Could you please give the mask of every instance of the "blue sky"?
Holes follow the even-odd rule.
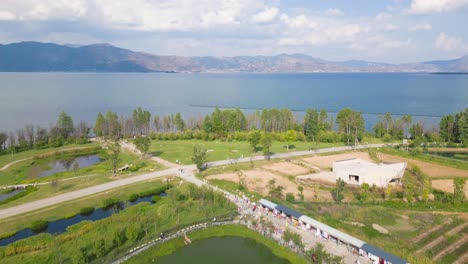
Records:
[[[0,44],[30,40],[66,44],[77,44],[106,43],[133,50],[163,55],[204,56],[273,55],[284,53],[301,53],[330,60],[341,60],[358,59],[398,63],[454,58],[468,54],[468,0],[271,0],[129,0],[125,1],[111,0],[1,0],[0,11]]]

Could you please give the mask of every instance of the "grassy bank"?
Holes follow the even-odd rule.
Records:
[[[110,263],[136,245],[157,237],[160,232],[167,232],[172,229],[185,226],[197,222],[235,212],[235,206],[225,199],[221,193],[216,193],[205,188],[199,188],[190,184],[184,184],[179,187],[170,189],[167,197],[155,204],[143,203],[130,207],[119,213],[95,222],[84,221],[68,228],[67,232],[56,236],[48,234],[41,234],[37,236],[15,242],[5,247],[0,247],[0,263],[89,263]]]
[[[254,154],[251,150],[248,141],[221,141],[217,140],[213,141],[195,140],[153,140],[149,152],[156,156],[160,157],[169,161],[174,162],[178,160],[184,164],[192,164],[191,157],[193,150],[193,145],[198,144],[204,146],[208,151],[208,161],[232,159],[254,155],[263,155],[260,146]],[[271,152],[275,153],[279,153],[295,151],[308,150],[312,148],[323,148],[341,146],[345,145],[342,143],[320,143],[316,144],[312,142],[304,142],[296,141],[290,143],[289,151],[286,147],[286,143],[275,141],[271,148]]]
[[[193,241],[201,240],[215,237],[234,236],[246,238],[254,240],[258,243],[262,244],[269,248],[272,252],[274,254],[279,257],[287,260],[291,263],[298,264],[307,262],[303,257],[296,254],[285,247],[281,246],[276,242],[265,237],[241,225],[228,224],[228,225],[212,227],[188,234],[189,238]],[[130,259],[125,263],[147,263],[152,262],[152,260],[162,256],[168,255],[172,253],[176,250],[184,246],[183,238],[179,237],[162,244],[155,246]]]
[[[90,207],[99,208],[97,207],[102,207],[104,201],[111,198],[120,201],[129,200],[134,193],[138,194],[146,192],[166,185],[159,179],[129,185],[101,193],[66,202],[50,207],[4,219],[0,219],[0,237],[7,234],[29,227],[33,221],[40,220],[53,221],[64,218],[68,218],[78,213],[81,208]]]

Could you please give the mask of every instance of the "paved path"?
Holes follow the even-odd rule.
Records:
[[[200,185],[206,184],[188,172],[195,170],[195,165],[184,166],[186,172],[182,173],[172,164],[170,169],[160,171],[127,178],[99,185],[94,186],[71,192],[48,198],[0,210],[0,219],[2,219],[27,212],[75,199],[87,196],[112,189],[139,182],[166,176],[173,175],[177,175],[185,180]],[[353,149],[353,147],[338,147],[314,150],[312,151],[301,151],[277,154],[272,155],[270,159],[286,158],[304,155],[308,155],[324,153],[344,151]],[[220,161],[208,162],[208,167],[232,164],[234,160],[224,160]],[[238,159],[234,163],[247,162],[259,160],[264,160],[265,156],[254,156],[256,157]],[[357,149],[373,148],[387,146],[384,144],[359,145]],[[179,168],[183,166],[177,165]]]
[[[32,159],[32,157],[28,158],[26,158],[14,161],[14,162],[9,163],[5,165],[1,168],[0,167],[0,171],[3,171],[10,167],[10,166],[20,162]]]

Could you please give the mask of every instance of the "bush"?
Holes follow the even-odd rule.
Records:
[[[286,201],[291,202],[289,203],[293,203],[295,202],[295,198],[293,194],[291,193],[287,193],[286,196]]]
[[[159,202],[161,200],[161,196],[157,195],[155,195],[152,197],[152,201],[155,203]]]
[[[94,207],[85,207],[80,209],[80,214],[83,215],[89,215],[93,213],[95,209]]]
[[[110,206],[119,202],[121,201],[115,198],[108,198],[104,200],[103,201],[103,207],[106,208]]]
[[[132,202],[138,199],[139,195],[136,193],[134,193],[130,195],[128,200]]]
[[[48,227],[48,222],[43,220],[37,220],[31,223],[30,229],[34,231],[35,232],[40,232],[44,230]]]

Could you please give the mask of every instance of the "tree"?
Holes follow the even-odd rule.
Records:
[[[359,195],[359,201],[364,202],[368,200],[369,196],[369,188],[370,188],[369,184],[365,183],[364,182],[361,186],[362,190],[360,194]]]
[[[464,202],[465,200],[465,194],[464,190],[465,180],[466,179],[458,177],[453,180],[454,187],[454,191],[453,202],[457,204],[460,204]]]
[[[405,126],[406,134],[407,135],[408,131],[409,133],[409,128],[412,122],[412,116],[410,115],[403,115],[403,117],[401,118],[404,125]],[[404,136],[406,137],[408,136]]]
[[[336,185],[334,189],[333,188],[334,199],[336,202],[341,203],[344,198],[344,191],[346,184],[341,178],[338,178],[336,181]]]
[[[343,263],[343,259],[342,257],[334,256],[325,250],[325,246],[321,243],[317,243],[315,247],[310,248],[306,253],[307,256],[311,259],[312,263],[317,263],[321,264],[324,263],[335,264],[339,264]]]
[[[424,136],[424,128],[422,124],[421,123],[417,123],[413,125],[412,125],[409,131],[411,134],[413,139],[420,138],[422,139]]]
[[[116,140],[120,137],[121,131],[121,127],[119,123],[119,119],[116,113],[112,112],[113,111],[109,111],[106,113],[105,120],[105,124],[103,133],[106,138]]]
[[[297,132],[294,130],[289,130],[285,133],[284,138],[284,140],[286,143],[287,150],[289,150],[290,142],[297,140]]]
[[[99,112],[96,119],[94,129],[93,129],[96,136],[101,137],[104,135],[104,129],[106,121],[104,117],[101,112]]]
[[[135,140],[134,141],[136,147],[141,153],[143,157],[146,157],[147,153],[148,153],[151,142],[151,140],[149,137],[145,136],[137,136]]]
[[[151,117],[151,115],[149,111],[144,110],[140,107],[139,107],[135,109],[134,108],[132,115],[132,119],[135,126],[139,135],[141,135],[148,131]]]
[[[453,115],[447,115],[442,118],[440,122],[440,134],[443,140],[447,142],[453,142],[455,138],[454,137],[455,120]]]
[[[177,131],[184,131],[185,127],[185,123],[181,116],[181,115],[178,111],[175,116],[175,124]]]
[[[1,151],[6,149],[6,144],[8,137],[7,133],[4,132],[0,132],[0,153]]]
[[[283,195],[283,193],[284,187],[279,185],[277,187],[276,185],[276,181],[273,179],[271,179],[268,184],[267,186],[269,189],[269,196],[270,196],[274,198],[281,199]]]
[[[74,130],[74,126],[72,118],[63,111],[59,114],[59,116],[56,125],[57,128],[60,135],[65,139],[69,139],[73,134]]]
[[[204,163],[206,162],[207,156],[207,152],[205,148],[197,144],[193,147],[192,161],[197,167],[200,170],[204,169]]]
[[[358,139],[358,135],[364,131],[364,120],[360,112],[356,112],[349,108],[343,108],[337,115],[336,121],[339,127],[339,131],[345,133],[346,139],[347,144],[349,145],[353,134],[354,134],[354,139],[356,143]]]
[[[253,152],[256,152],[257,148],[257,145],[260,143],[262,136],[259,130],[253,130],[249,132],[248,136],[248,140],[250,144],[250,146]]]
[[[467,107],[464,111],[459,113],[459,117],[457,123],[458,131],[459,141],[466,146],[468,146],[468,109]]]
[[[115,141],[114,143],[107,143],[106,145],[110,152],[109,157],[111,164],[112,171],[114,176],[116,176],[119,162],[121,161],[120,157],[121,147],[119,143],[120,142]]]
[[[301,201],[304,201],[304,198],[303,191],[304,190],[303,186],[298,186],[298,189],[300,193],[299,198],[300,196]]]
[[[307,109],[304,118],[304,134],[309,141],[315,141],[320,131],[319,116],[319,112],[315,109]]]
[[[264,132],[262,135],[261,139],[261,143],[263,148],[263,153],[264,155],[269,157],[270,153],[270,149],[273,143],[273,138],[271,134],[270,133]]]

